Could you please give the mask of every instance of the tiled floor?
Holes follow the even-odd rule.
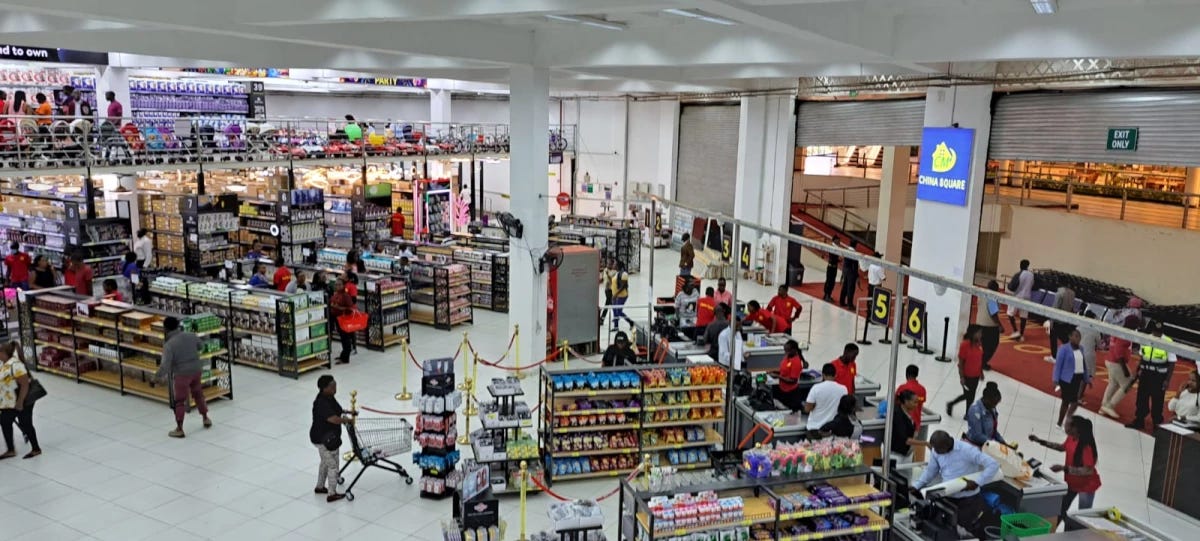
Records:
[[[356,488],[356,501],[328,504],[312,493],[318,456],[307,440],[311,401],[316,392],[314,374],[294,381],[249,368],[235,368],[235,400],[213,403],[214,429],[202,430],[197,415],[187,418],[187,439],[171,440],[165,434],[173,425],[170,411],[163,405],[46,375],[41,376],[51,395],[37,405],[36,420],[45,454],[37,459],[0,461],[0,522],[5,540],[55,540],[220,539],[226,541],[284,539],[439,540],[441,521],[450,518],[449,501],[420,500],[416,488],[381,470],[368,470]],[[1103,486],[1097,498],[1097,506],[1119,506],[1127,515],[1144,518],[1180,540],[1193,526],[1147,506],[1144,494],[1153,441],[1103,418],[1097,420]],[[348,406],[350,390],[358,389],[360,405],[396,410],[412,409],[391,397],[400,390],[400,351],[383,354],[363,350],[350,365],[336,367],[341,402]],[[1022,450],[1052,462],[1062,457],[1027,443],[1029,432],[1052,439],[1063,437],[1048,421],[1054,398],[994,375],[1004,393],[1001,411],[1005,436],[1023,442]],[[806,356],[817,365],[835,357],[854,331],[854,321],[848,314],[817,302],[805,317],[813,317],[813,346]],[[939,407],[959,389],[951,366],[901,349],[900,367],[914,361],[923,368],[922,380],[931,393],[930,404]],[[479,310],[469,339],[486,359],[499,357],[508,342],[509,327],[505,316]],[[414,353],[419,357],[451,355],[462,334],[413,325]],[[873,345],[860,356],[860,373],[879,382],[886,382],[887,346]],[[555,489],[568,497],[592,497],[612,489],[613,480],[556,484]],[[676,254],[659,251],[656,280],[661,292],[672,288]],[[545,528],[548,496],[536,495],[529,500],[529,531]],[[501,502],[512,540],[517,523],[515,497]],[[772,290],[743,284],[741,298],[766,300]],[[604,502],[610,536],[616,536],[616,497]],[[633,299],[646,298],[648,275],[634,276]],[[498,370],[480,369],[481,380],[500,375]],[[536,397],[535,378],[528,378],[525,390]],[[957,434],[962,422],[948,422],[942,427]],[[409,389],[417,388],[417,375],[410,371]]]

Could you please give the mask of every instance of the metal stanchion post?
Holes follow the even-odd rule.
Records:
[[[468,389],[471,383],[471,378],[469,373],[467,356],[464,354],[463,359],[463,381],[455,387],[458,389],[464,391]],[[468,333],[464,331],[463,334],[463,340],[460,345],[459,351],[461,355],[467,347],[467,341]]]
[[[650,459],[651,455],[648,453],[644,455],[644,461],[642,467],[643,474],[643,478],[645,490],[650,491],[650,473],[651,463]]]
[[[874,342],[868,340],[868,333],[870,322],[866,314],[862,315],[863,329],[862,338],[855,343],[861,345],[870,345]],[[870,298],[860,298],[855,302],[856,314],[856,322],[857,320],[858,312],[857,314],[859,304],[866,300],[865,305],[869,313],[870,305]]]
[[[561,361],[562,359],[564,369],[569,369],[569,362],[568,351],[569,345],[567,340],[563,340],[561,348]]]
[[[357,411],[357,397],[358,391],[353,389],[350,393],[351,400],[350,401],[350,408],[349,412],[351,416],[350,417],[351,430],[353,430],[353,424],[355,420],[355,414]],[[353,452],[354,451],[348,451],[343,454],[343,460],[348,461],[346,462],[357,460],[357,458]]]
[[[472,366],[472,373],[471,382],[465,392],[467,396],[465,398],[467,402],[467,407],[465,413],[468,416],[473,416],[478,414],[478,410],[475,397],[475,390],[478,364],[479,360],[478,355],[472,355],[474,360]]]
[[[520,340],[519,325],[515,324],[514,327],[514,349],[515,357],[516,377],[519,379],[525,379],[528,375],[521,367]]]
[[[401,373],[402,371],[402,390],[400,393],[396,394],[394,398],[399,401],[408,401],[412,399],[412,395],[407,388],[407,367],[409,360],[408,342],[407,338],[402,338],[401,342],[402,348]]]
[[[922,334],[922,343],[916,348],[919,353],[927,355],[935,353],[928,346],[928,334],[929,332],[927,322],[927,314],[922,317],[922,326],[925,330]],[[917,341],[914,339],[914,346]]]
[[[892,396],[896,385],[901,329],[901,319],[899,315],[903,309],[902,295],[898,294],[894,297],[893,317],[892,328],[896,335],[896,339],[890,345],[890,354],[888,364],[888,381],[884,396]],[[891,462],[888,450],[894,429],[893,422],[892,408],[897,407],[894,399],[887,400],[888,408],[885,418],[884,450],[882,454],[882,462],[883,478],[888,480],[891,470]],[[898,278],[897,291],[904,291],[904,276]]]
[[[944,329],[942,343],[942,352],[940,356],[935,357],[935,360],[942,362],[950,362],[951,359],[947,356],[948,329],[950,318],[948,316],[944,318]]]
[[[528,468],[527,461],[522,460],[520,464],[519,483],[519,507],[520,517],[519,521],[520,525],[518,541],[526,541],[527,501],[527,492]]]
[[[652,357],[652,349],[654,317],[654,307],[656,302],[654,293],[655,267],[655,251],[653,240],[649,249],[649,273],[648,290],[649,316],[646,322],[647,328],[646,340],[647,344],[646,350],[647,356],[646,361],[648,365]],[[652,218],[657,215],[657,200],[651,198],[650,215]],[[635,352],[638,344],[636,334],[636,327],[634,327],[634,335],[632,342]],[[617,325],[619,329],[619,321]]]

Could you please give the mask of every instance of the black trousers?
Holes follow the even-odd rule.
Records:
[[[1141,424],[1149,414],[1155,425],[1161,424],[1163,420],[1163,410],[1165,394],[1164,386],[1169,374],[1152,370],[1140,369],[1138,376],[1138,387],[1136,397],[1136,409],[1134,415],[1134,423]]]
[[[849,307],[854,308],[855,298],[855,293],[857,286],[857,276],[852,276],[848,278],[844,277],[839,302],[839,304]]]
[[[838,268],[835,266],[827,266],[826,271],[826,277],[824,287],[824,298],[828,299],[832,299],[832,293],[835,287],[837,280],[837,274]]]
[[[981,339],[983,348],[983,362],[984,366],[989,366],[991,360],[998,349],[1000,338],[1001,330],[999,326],[989,327],[981,327],[982,333]]]
[[[782,391],[777,384],[771,387],[773,398],[783,404],[791,411],[802,411],[804,400],[807,396],[798,389],[788,392]]]
[[[2,432],[7,451],[14,451],[15,447],[13,427],[14,422],[18,425],[30,443],[32,450],[36,451],[40,450],[36,432],[32,421],[33,415],[33,405],[31,404],[20,411],[9,409],[0,410],[0,432]]]
[[[960,402],[965,402],[968,407],[974,404],[976,399],[977,391],[981,378],[964,378],[963,386],[962,386],[964,393],[950,402],[951,406],[955,405]]]
[[[351,353],[354,347],[355,340],[354,333],[347,332],[343,330],[338,326],[338,332],[341,344],[341,351],[339,357],[339,361],[344,362],[349,362]]]

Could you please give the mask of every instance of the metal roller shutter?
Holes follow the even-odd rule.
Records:
[[[925,98],[902,100],[823,102],[801,101],[797,109],[797,147],[826,145],[841,146],[857,145],[916,146],[920,144],[924,122]]]
[[[680,114],[679,141],[677,166],[676,199],[682,203],[731,215],[734,213],[734,201],[739,135],[740,105],[682,105]]]
[[[993,117],[989,150],[989,158],[1077,162],[1126,163],[1166,165],[1200,166],[1200,90],[1108,90],[1096,91],[1014,94],[1000,97],[997,101]],[[1140,127],[1137,150],[1133,152],[1107,151],[1107,129],[1123,127]]]

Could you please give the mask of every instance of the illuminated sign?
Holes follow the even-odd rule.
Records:
[[[406,87],[423,88],[426,86],[426,79],[390,78],[358,77],[341,77],[338,82],[346,83],[372,85],[379,86]]]
[[[971,174],[971,162],[975,133],[973,129],[953,128],[927,128],[923,130],[917,193],[918,199],[962,206],[966,205]]]

